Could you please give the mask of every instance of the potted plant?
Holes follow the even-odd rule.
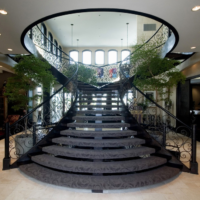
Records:
[[[43,87],[43,91],[49,92],[51,84],[55,82],[55,79],[51,73],[50,69],[51,67],[47,61],[39,59],[32,55],[28,56],[22,55],[24,56],[18,56],[19,62],[14,67],[15,76],[9,78],[6,87],[5,96],[7,96],[9,101],[13,104],[12,108],[16,111],[23,110],[25,116],[31,107],[28,105],[29,101],[33,101],[37,100],[41,96],[36,94],[32,96],[28,96],[28,91],[33,90],[37,87],[41,85]],[[27,116],[22,124],[18,124],[15,126],[24,126],[21,134],[15,135],[15,143],[16,153],[19,155],[23,154],[31,148],[33,144],[33,137],[28,130],[27,123],[28,125]]]

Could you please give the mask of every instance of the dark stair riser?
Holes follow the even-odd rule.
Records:
[[[166,163],[167,161],[166,159],[154,157],[149,158],[132,160],[126,161],[106,162],[100,162],[76,161],[64,159],[59,158],[50,156],[50,155],[45,154],[43,155],[33,156],[31,160],[41,165],[52,168],[70,172],[87,173],[121,173],[139,171],[149,169],[160,166]]]
[[[151,154],[155,153],[155,150],[147,147],[143,147],[143,148],[138,147],[130,149],[126,149],[110,150],[92,150],[80,149],[70,148],[54,145],[50,146],[41,148],[44,152],[52,154],[56,156],[62,156],[78,158],[93,159],[114,159],[127,158],[131,158],[144,155]]]
[[[125,123],[69,123],[65,126],[69,127],[73,127],[84,128],[117,128],[126,127],[130,127],[130,125]],[[64,124],[63,125],[64,127]]]
[[[119,139],[107,139],[101,140],[103,139],[99,139],[93,140],[95,139],[81,139],[69,138],[62,137],[53,139],[52,140],[53,143],[69,145],[84,147],[121,147],[134,145],[138,145],[145,144],[145,140],[133,138]]]

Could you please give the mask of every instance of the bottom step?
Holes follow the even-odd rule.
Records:
[[[171,178],[179,173],[180,169],[165,166],[155,169],[144,172],[133,174],[123,175],[103,176],[81,175],[72,174],[51,170],[33,163],[25,165],[19,166],[20,170],[29,176],[38,180],[51,184],[67,187],[81,189],[99,190],[122,189],[126,189],[140,187],[155,184],[166,180]]]

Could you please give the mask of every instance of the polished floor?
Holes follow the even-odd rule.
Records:
[[[200,200],[200,175],[195,175],[187,173],[182,172],[176,177],[167,181],[151,186],[141,188],[125,190],[111,191],[106,191],[102,194],[91,193],[91,190],[79,190],[61,187],[48,184],[35,180],[21,173],[19,169],[15,169],[4,171],[0,170],[0,200],[66,200],[122,200],[186,200]],[[1,170],[2,168],[2,162],[4,155],[4,140],[0,140],[0,156]],[[198,142],[197,147],[197,160],[200,164],[200,142]],[[200,166],[199,169],[200,172]]]

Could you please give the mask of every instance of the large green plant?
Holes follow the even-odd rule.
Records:
[[[96,70],[94,69],[88,68],[84,65],[83,64],[79,64],[78,69],[77,77],[78,81],[80,81],[84,83],[87,83],[93,85],[97,85],[97,83]],[[77,66],[75,65],[70,65],[68,68],[63,70],[63,74],[68,77],[72,77],[72,76],[76,70]]]
[[[167,57],[163,58],[160,57],[160,52],[161,48],[162,47],[158,48],[157,47],[162,45],[162,39],[158,39],[153,42],[152,41],[146,44],[141,48],[140,48],[142,44],[138,44],[133,47],[135,51],[131,57],[131,63],[134,67],[134,71],[135,75],[133,83],[139,88],[144,91],[153,90],[157,91],[160,95],[160,100],[170,101],[171,89],[172,87],[176,86],[179,82],[184,83],[185,79],[185,76],[175,67],[177,63],[177,61],[166,58]]]
[[[8,98],[9,101],[13,102],[13,106],[11,107],[15,110],[19,110],[22,109],[27,111],[28,106],[28,102],[31,101],[37,100],[40,96],[36,94],[31,97],[30,98],[27,94],[29,90],[34,90],[37,86],[41,85],[43,87],[43,91],[50,91],[50,88],[51,84],[55,82],[55,79],[50,70],[51,67],[47,61],[43,61],[36,57],[32,55],[28,56],[23,55],[25,56],[19,56],[18,58],[20,59],[19,63],[14,66],[15,76],[9,78],[6,86],[6,90],[5,94]]]

